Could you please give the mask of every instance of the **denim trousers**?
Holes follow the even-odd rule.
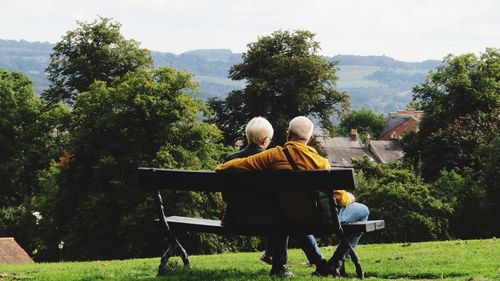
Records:
[[[265,252],[266,255],[273,255],[273,266],[281,266],[287,263],[287,253],[288,243],[289,237],[278,234],[274,235],[271,235],[268,246]],[[297,235],[292,237],[294,238],[305,254],[310,264],[316,264],[320,262],[324,258],[318,245],[313,235]]]
[[[274,234],[270,237],[268,249],[265,254],[268,254],[270,248],[273,258],[273,267],[279,266],[283,266],[287,261],[288,236],[280,234]],[[368,220],[369,210],[366,205],[354,202],[340,209],[338,214],[340,223],[344,223]],[[319,248],[313,235],[303,235],[301,236],[294,236],[294,237],[306,255],[311,264],[315,264],[324,258]],[[343,259],[348,248],[347,244],[341,241],[338,246],[332,258],[334,260],[338,260]],[[359,241],[361,235],[350,235],[346,237],[352,248],[355,248]]]

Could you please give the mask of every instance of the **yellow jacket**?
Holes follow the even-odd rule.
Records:
[[[289,153],[296,163],[300,170],[327,169],[331,169],[327,159],[321,157],[315,149],[305,144],[294,141],[289,141],[282,147],[278,146],[257,154],[244,158],[234,159],[223,164],[218,165],[215,170],[218,171],[255,171],[278,170],[292,170],[292,168],[283,152],[283,147],[288,149]],[[283,208],[285,208],[294,221],[305,219],[311,216],[309,211],[310,207],[302,206],[304,201],[302,192],[292,192],[280,195],[280,202]],[[353,196],[345,190],[334,190],[336,200],[341,206],[345,206],[353,202]]]

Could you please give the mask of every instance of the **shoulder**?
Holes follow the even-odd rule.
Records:
[[[232,154],[225,157],[224,160],[226,162],[237,158],[241,158],[243,156],[239,156],[241,155],[241,151],[239,152],[237,152]]]
[[[245,158],[258,153],[265,151],[265,150],[257,146],[258,147],[251,146],[247,146],[247,147],[233,154],[229,155],[224,159],[225,161],[226,162],[234,159],[241,158]]]
[[[320,169],[329,169],[331,168],[328,159],[320,155],[314,147],[308,146],[308,148],[311,154],[315,156],[314,157],[316,160]]]
[[[310,146],[306,146],[307,153],[315,163],[314,165],[316,169],[330,169],[330,167],[329,160],[318,153],[316,149]]]
[[[281,155],[283,155],[283,151],[282,153],[283,148],[280,146],[275,146],[277,147],[270,148],[266,150],[256,154],[248,157],[248,158],[255,159],[266,159],[270,160],[278,158],[281,158]]]

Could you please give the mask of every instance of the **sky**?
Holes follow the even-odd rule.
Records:
[[[447,54],[482,53],[488,47],[500,48],[500,0],[494,0],[292,0],[90,0],[0,0],[0,39],[36,41],[56,43],[68,31],[77,28],[76,21],[93,22],[98,16],[109,17],[122,23],[121,33],[127,38],[141,42],[141,46],[152,50],[178,54],[189,50],[202,49],[229,49],[235,52],[245,52],[248,44],[277,30],[308,30],[316,34],[315,39],[320,42],[321,49],[320,54],[325,56],[344,55],[386,55],[402,61],[420,61],[428,59],[442,60]]]

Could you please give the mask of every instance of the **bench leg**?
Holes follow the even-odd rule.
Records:
[[[331,264],[333,273],[339,277],[342,276],[346,276],[344,261],[345,257],[349,254],[350,258],[353,262],[355,266],[356,270],[357,277],[361,279],[364,279],[364,273],[359,256],[352,247],[351,245],[345,237],[344,235],[339,235],[340,237],[339,238],[343,241],[341,242],[348,246],[347,247],[345,251],[341,256],[342,256],[341,260],[335,261],[331,261]]]
[[[170,257],[177,255],[181,257],[182,260],[185,267],[190,268],[190,262],[187,253],[177,239],[174,234],[171,230],[166,218],[164,210],[162,197],[160,192],[158,189],[156,199],[158,206],[161,220],[162,220],[169,243],[169,247],[164,253],[161,259],[157,275],[160,276],[167,274],[167,263]]]
[[[361,279],[364,279],[364,273],[359,256],[351,246],[350,245],[350,250],[348,251],[351,259],[355,266],[357,277]],[[345,269],[344,270],[345,272]]]
[[[190,262],[187,253],[180,243],[175,239],[175,242],[170,244],[168,248],[165,252],[161,258],[160,264],[158,270],[157,276],[161,276],[166,275],[167,271],[167,263],[170,257],[175,256],[177,255],[181,257],[182,260],[185,267],[190,268]]]

